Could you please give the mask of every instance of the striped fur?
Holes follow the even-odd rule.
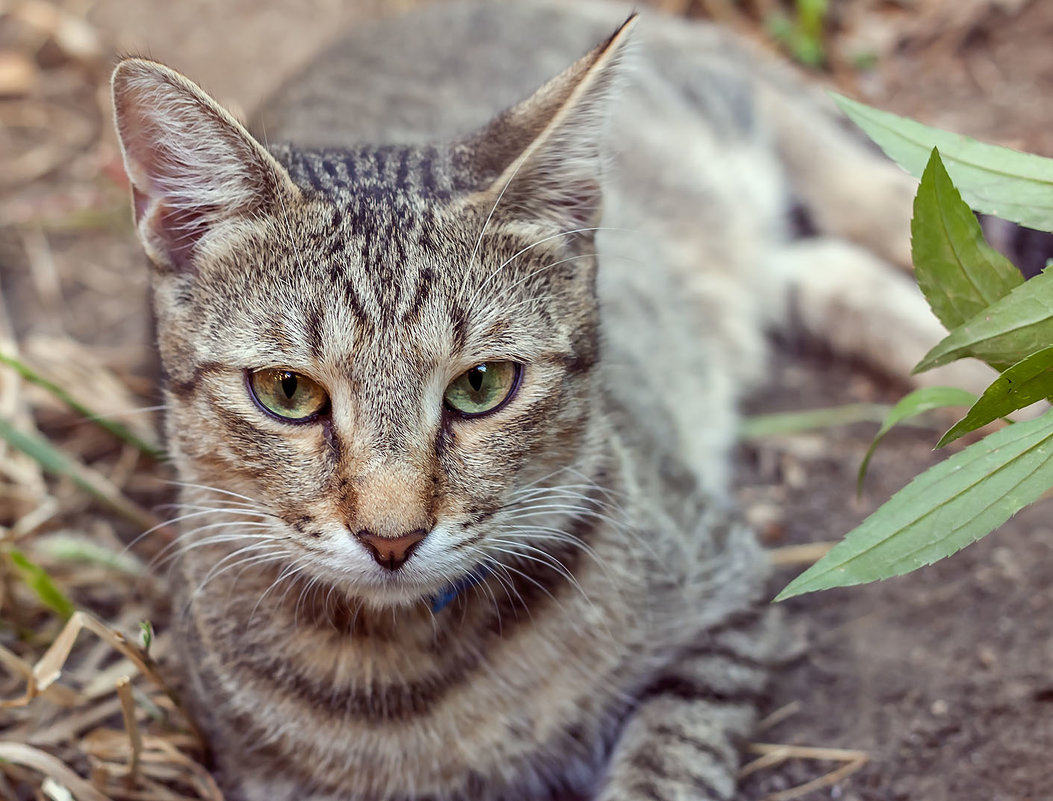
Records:
[[[610,801],[732,798],[739,743],[749,730],[779,634],[762,602],[765,555],[728,506],[726,484],[737,397],[763,370],[763,329],[782,320],[796,291],[806,323],[851,350],[884,349],[874,330],[925,343],[932,333],[902,282],[863,246],[895,258],[902,240],[887,233],[910,190],[904,180],[839,133],[806,91],[719,30],[648,18],[630,50],[628,26],[545,84],[616,22],[614,6],[525,3],[443,6],[361,30],[282,90],[257,120],[261,143],[187,79],[151,61],[127,60],[114,73],[115,104],[141,238],[153,262],[159,346],[166,375],[168,445],[184,486],[176,586],[190,703],[213,747],[217,772],[231,799],[247,801],[486,801],[581,797]],[[260,411],[247,392],[246,370],[283,367],[311,376],[332,398],[328,412],[308,424],[285,423]],[[490,359],[523,363],[522,385],[508,405],[488,416],[462,420],[443,410],[443,390],[458,374]],[[894,324],[861,329],[837,290],[855,263],[873,266],[865,279],[906,304]],[[391,538],[420,529],[428,534],[399,570],[383,569],[354,535],[364,529]],[[801,202],[825,238],[795,243],[785,220]],[[852,180],[879,187],[844,208]],[[450,605],[435,611],[430,600],[463,584]],[[844,329],[825,331],[831,310],[841,313]]]

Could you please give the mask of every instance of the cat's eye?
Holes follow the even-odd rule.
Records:
[[[325,390],[314,380],[300,373],[282,368],[267,368],[248,372],[248,384],[252,395],[259,406],[272,415],[288,422],[308,422],[324,411],[328,406],[329,398]]]
[[[479,364],[464,372],[447,386],[444,396],[444,402],[448,408],[463,417],[473,417],[495,411],[503,406],[511,399],[518,387],[523,366],[515,362],[507,361],[493,361]]]

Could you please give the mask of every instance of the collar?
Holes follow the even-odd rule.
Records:
[[[490,570],[484,566],[478,566],[461,578],[451,584],[430,599],[432,613],[438,613],[451,603],[461,592],[484,581],[490,574]]]

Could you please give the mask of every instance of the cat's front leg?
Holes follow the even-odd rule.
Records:
[[[755,723],[757,705],[763,696],[768,671],[763,659],[757,659],[759,636],[751,637],[748,629],[711,637],[670,666],[641,694],[638,704],[626,723],[613,753],[605,781],[596,796],[596,801],[727,801],[735,796],[740,748]],[[758,621],[755,634],[762,635],[764,621]]]

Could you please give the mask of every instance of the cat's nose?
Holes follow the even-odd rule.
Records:
[[[395,537],[381,536],[363,528],[354,535],[363,544],[377,562],[386,569],[393,571],[402,566],[409,558],[416,547],[428,535],[424,529],[417,529],[411,532]]]

